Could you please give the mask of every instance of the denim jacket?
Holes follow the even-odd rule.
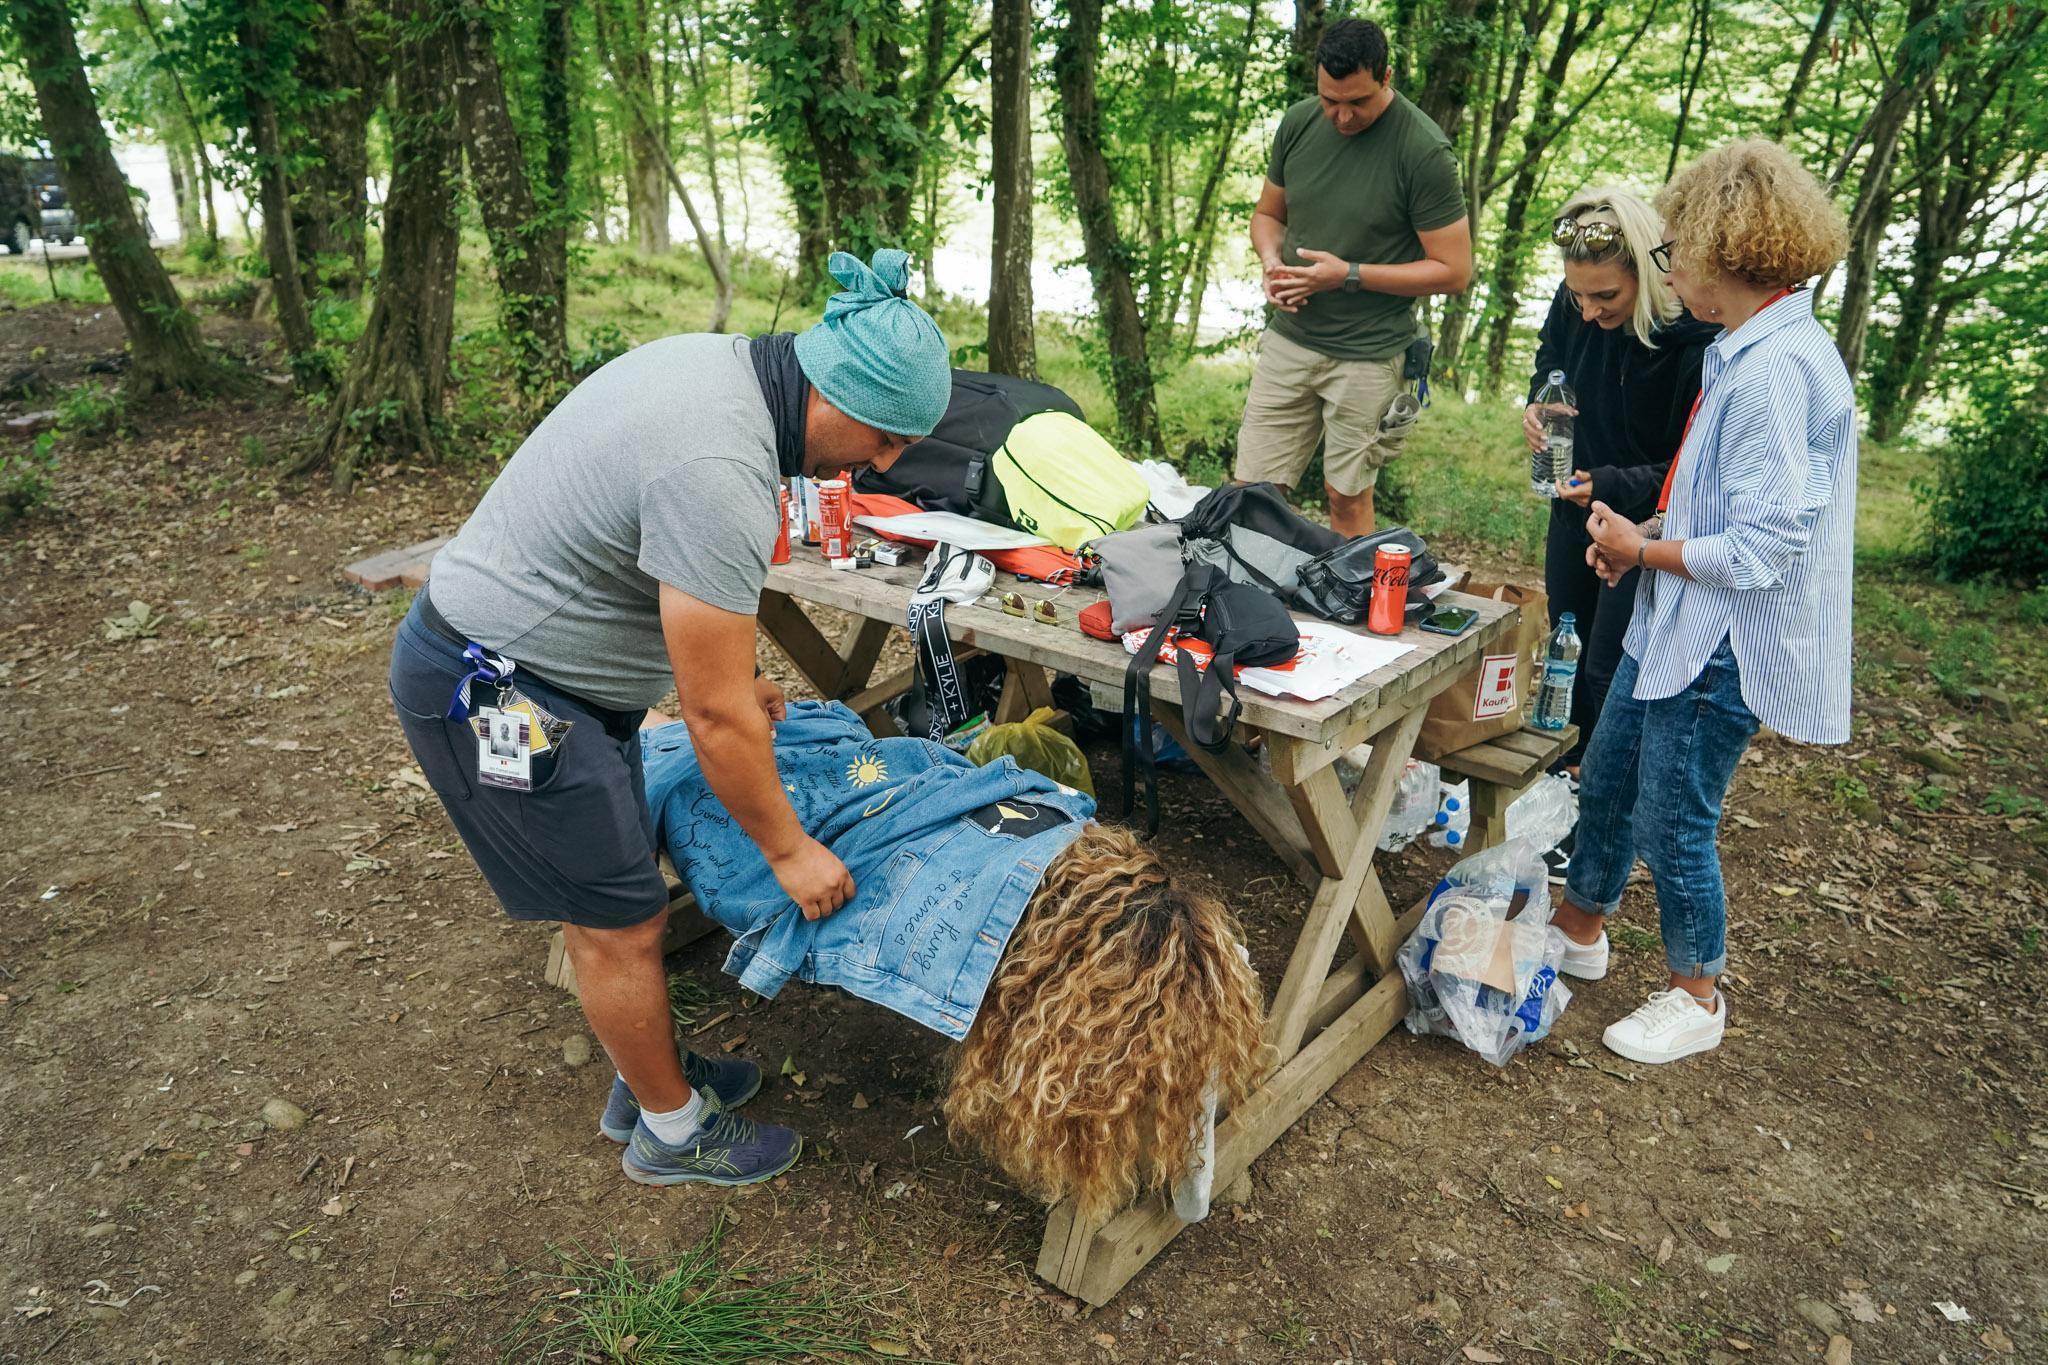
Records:
[[[808,921],[781,890],[759,850],[711,792],[683,723],[643,731],[646,795],[663,845],[705,911],[736,936],[725,969],[763,997],[773,997],[790,977],[845,989],[958,1041],[966,1037],[1003,950],[1049,863],[1076,837],[1095,810],[1093,800],[1004,759],[983,768],[928,740],[874,738],[853,711],[840,703],[792,703],[774,734],[775,760],[785,791],[806,830],[840,857],[857,883],[851,902],[823,920]]]

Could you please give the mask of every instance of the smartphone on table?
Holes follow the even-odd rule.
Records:
[[[1439,607],[1420,623],[1421,630],[1452,636],[1458,635],[1471,626],[1478,618],[1477,610],[1459,607]]]

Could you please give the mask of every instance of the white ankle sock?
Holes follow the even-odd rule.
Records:
[[[693,1138],[701,1129],[704,1106],[702,1094],[693,1090],[690,1100],[681,1108],[665,1113],[657,1113],[643,1108],[641,1118],[654,1136],[666,1145],[679,1146]]]

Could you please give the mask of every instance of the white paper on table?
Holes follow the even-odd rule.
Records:
[[[1018,549],[1049,545],[1049,540],[1018,530],[998,526],[954,513],[939,511],[925,511],[884,517],[856,516],[855,524],[896,536],[936,543],[945,543],[970,551]]]
[[[1303,644],[1292,667],[1284,671],[1261,666],[1239,670],[1239,681],[1262,693],[1317,702],[1339,693],[1359,679],[1413,651],[1414,647],[1394,640],[1359,634],[1331,626],[1297,621]]]

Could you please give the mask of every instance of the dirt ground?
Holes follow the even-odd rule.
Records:
[[[651,1254],[694,1243],[723,1218],[727,1256],[771,1271],[809,1268],[872,1294],[869,1325],[932,1359],[981,1362],[1954,1361],[2048,1358],[2048,1120],[2041,1112],[2044,858],[2037,815],[1858,819],[1815,767],[1851,760],[1872,789],[1912,779],[1899,734],[1932,730],[1958,768],[2047,739],[2030,705],[1955,722],[1924,699],[1867,696],[1857,745],[1825,759],[1767,738],[1741,766],[1724,839],[1733,911],[1730,1038],[1719,1052],[1661,1071],[1619,1062],[1598,1035],[1661,977],[1648,887],[1630,890],[1614,975],[1579,991],[1552,1038],[1498,1071],[1446,1041],[1392,1034],[1254,1166],[1252,1200],[1189,1229],[1106,1309],[1088,1311],[1033,1278],[1042,1211],[944,1140],[935,1110],[946,1044],[878,1009],[802,987],[750,1006],[719,971],[722,944],[699,943],[680,960],[711,997],[700,1038],[806,1074],[766,1088],[758,1111],[803,1128],[812,1146],[788,1177],[742,1193],[629,1186],[594,1125],[609,1077],[588,1056],[575,1003],[544,984],[545,934],[504,921],[410,765],[381,681],[403,595],[366,596],[338,575],[348,560],[454,529],[479,489],[475,473],[385,468],[348,500],[278,482],[276,461],[303,419],[283,396],[129,414],[131,435],[65,443],[54,503],[0,536],[0,1004],[7,1063],[0,1071],[0,1361],[461,1361],[498,1359],[560,1245]],[[1232,903],[1271,982],[1306,900],[1240,819],[1198,781],[1168,779],[1165,856]],[[43,309],[0,315],[0,356],[70,335]],[[1389,860],[1396,903],[1421,892],[1447,859],[1425,848]],[[273,1099],[304,1112],[266,1127]]]

